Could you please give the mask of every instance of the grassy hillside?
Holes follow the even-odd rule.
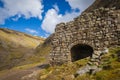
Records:
[[[44,39],[42,38],[37,37],[26,34],[19,32],[7,29],[0,29],[0,40],[1,42],[0,43],[3,44],[4,48],[6,46],[7,47],[11,47],[16,48],[22,46],[22,47],[33,48],[33,49],[37,47],[39,44],[39,43],[43,43]],[[7,45],[4,45],[5,44]]]
[[[102,64],[100,65],[103,69],[102,71],[98,72],[95,74],[90,75],[89,73],[81,76],[79,76],[75,78],[74,75],[78,69],[86,64],[89,58],[84,59],[77,61],[73,63],[64,64],[61,66],[49,67],[51,68],[44,69],[40,72],[38,80],[119,80],[120,78],[120,47],[116,48],[111,48],[108,54],[105,54],[102,58]]]
[[[38,45],[43,43],[44,41],[44,39],[39,37],[32,36],[27,34],[15,31],[7,29],[0,28],[0,70],[7,69],[13,67],[17,65],[21,65],[34,62],[39,61],[34,54],[34,51],[35,49]],[[35,59],[36,57],[36,61]]]
[[[42,58],[40,59],[47,63],[49,60],[48,61],[49,57],[49,54],[51,50],[52,46],[51,48],[51,44],[52,36],[55,34],[51,34],[44,42],[44,43],[39,45],[36,49],[36,53],[35,51],[36,55],[41,56],[40,58]]]
[[[103,57],[102,55],[102,59],[101,64],[100,66],[104,69],[100,71],[95,74],[91,74],[91,75],[88,73],[81,76],[75,77],[74,76],[74,75],[78,69],[82,67],[85,66],[89,59],[90,58],[86,58],[81,60],[76,61],[76,62],[64,64],[60,66],[49,67],[47,68],[42,69],[38,69],[39,72],[36,77],[34,76],[32,77],[35,77],[35,80],[37,79],[38,80],[119,80],[120,78],[120,47],[116,47],[118,48],[111,48],[109,49],[109,53],[104,55]],[[31,69],[29,68],[34,69],[32,68],[31,67],[41,66],[40,65],[40,63],[32,63],[34,64],[29,64],[21,66],[16,67],[10,70],[15,71],[24,70]],[[49,45],[44,43],[44,45],[38,46],[38,52],[42,53],[43,54],[36,53],[36,55],[39,55],[44,56],[44,54],[48,54],[50,50],[50,46]],[[7,75],[9,72],[9,70],[5,70],[0,72],[0,76],[5,75]],[[29,79],[29,77],[27,74],[27,78]],[[38,72],[36,71],[34,70],[34,72]],[[41,65],[43,62],[42,60]],[[24,76],[26,76],[25,74]]]

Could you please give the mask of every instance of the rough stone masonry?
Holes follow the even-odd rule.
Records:
[[[56,26],[55,32],[52,39],[52,49],[50,55],[50,63],[53,65],[59,65],[68,62],[73,62],[87,57],[91,57],[89,64],[94,64],[98,65],[100,59],[99,59],[102,54],[108,52],[108,48],[118,46],[120,46],[120,10],[116,10],[115,7],[111,8],[105,8],[101,7],[98,9],[96,9],[90,12],[86,12],[82,13],[79,17],[75,18],[74,21],[73,21],[66,23],[61,23]]]

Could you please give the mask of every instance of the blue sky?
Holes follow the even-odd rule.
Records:
[[[22,32],[24,32],[32,35],[44,37],[48,37],[49,35],[53,33],[56,25],[57,24],[61,22],[67,22],[73,20],[73,18],[74,18],[81,14],[82,10],[83,11],[95,1],[96,0],[0,0],[0,27],[15,30]]]

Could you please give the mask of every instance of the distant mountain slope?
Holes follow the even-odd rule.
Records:
[[[101,7],[109,8],[114,7],[117,9],[120,9],[120,0],[95,0],[95,1],[90,7],[85,10],[85,12],[87,12],[91,11],[95,9],[97,9]]]
[[[35,49],[38,45],[43,43],[44,41],[44,39],[39,37],[33,36],[20,32],[12,30],[0,28],[0,70],[13,67],[14,66],[23,64],[28,63],[30,63],[35,60],[33,60],[34,58],[32,57],[36,57],[34,53],[33,53]]]
[[[54,34],[51,34],[44,42],[44,43],[39,45],[36,49],[35,51],[36,55],[43,57],[41,58],[45,60],[43,61],[47,61],[48,63],[49,59],[49,55],[51,54],[49,54],[52,48],[51,45],[51,41]]]
[[[45,40],[42,38],[38,38],[40,37],[33,36],[23,33],[11,30],[7,29],[2,29],[1,27],[0,32],[0,40],[1,42],[0,43],[3,44],[5,43],[1,41],[5,41],[7,45],[12,46],[14,48],[16,48],[20,46],[30,48],[34,48],[32,49],[36,48],[37,44],[38,46],[40,42],[41,43]]]

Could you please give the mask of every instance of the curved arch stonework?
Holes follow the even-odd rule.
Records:
[[[71,62],[71,53],[70,51],[73,46],[79,44],[84,44],[88,45],[92,47],[94,51],[92,59],[93,58],[95,58],[97,53],[98,56],[97,57],[103,52],[107,49],[114,46],[120,46],[120,11],[113,8],[100,8],[95,10],[94,10],[88,13],[83,13],[72,21],[67,23],[61,23],[57,25],[55,31],[54,35],[52,39],[52,49],[50,55],[50,62],[51,64],[55,64],[57,65],[62,64],[66,62]]]
[[[71,51],[71,61],[73,62],[84,58],[91,57],[92,57],[92,55],[94,52],[93,48],[91,46],[84,44],[77,44],[73,46],[70,51]]]

